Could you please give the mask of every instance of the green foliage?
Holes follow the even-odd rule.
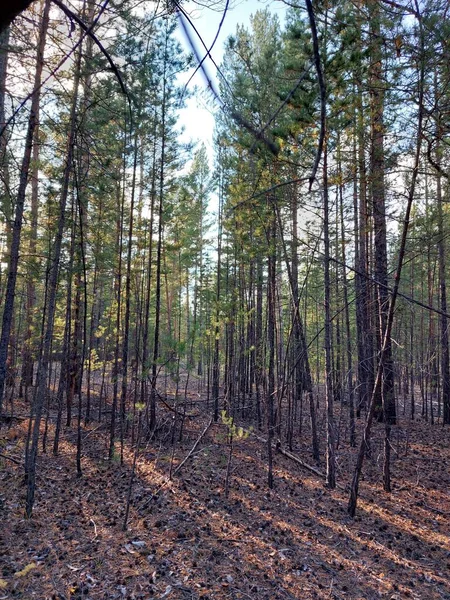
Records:
[[[231,439],[244,440],[248,438],[251,433],[253,429],[252,427],[245,429],[242,427],[236,425],[232,416],[229,416],[226,410],[222,410],[220,413],[222,423],[226,426],[228,430],[228,434]]]

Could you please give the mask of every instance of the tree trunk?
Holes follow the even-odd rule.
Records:
[[[163,207],[164,185],[165,168],[166,134],[165,130],[166,124],[166,87],[167,83],[166,79],[167,57],[167,34],[166,32],[163,71],[163,80],[161,104],[161,125],[162,137],[159,176],[158,221],[158,232],[156,258],[156,281],[155,304],[155,322],[153,351],[151,385],[150,406],[150,420],[149,424],[152,435],[156,428],[156,389],[158,370],[158,363],[160,348],[161,302],[161,286],[162,280],[161,276],[162,258],[163,232],[164,225],[163,220]]]
[[[374,272],[376,281],[380,284],[377,288],[378,330],[378,338],[381,342],[385,336],[389,306],[389,297],[387,289],[388,281],[388,272],[386,226],[385,178],[384,169],[384,137],[385,133],[384,122],[384,86],[382,66],[382,45],[379,8],[378,4],[374,3],[371,6],[371,29],[372,41],[370,75],[371,125],[371,190],[374,230]],[[392,346],[390,337],[387,337],[382,377],[383,383],[381,390],[382,406],[376,406],[376,419],[385,421],[387,426],[386,434],[389,435],[389,425],[395,424],[396,416],[394,393]],[[386,449],[389,453],[390,444],[386,444]]]
[[[324,332],[326,391],[326,437],[327,441],[326,464],[326,483],[329,488],[334,489],[336,485],[336,474],[335,439],[333,405],[334,398],[333,389],[333,379],[331,349],[331,340],[330,285],[330,245],[329,222],[329,197],[328,184],[327,141],[325,141],[323,155],[323,225],[324,247],[324,297],[325,319]]]
[[[138,133],[136,130],[134,138],[133,164],[131,190],[130,209],[128,234],[127,249],[126,275],[125,284],[125,317],[123,335],[122,358],[122,375],[121,398],[121,427],[120,431],[121,435],[121,464],[123,464],[124,436],[125,416],[128,386],[128,365],[129,343],[130,312],[131,308],[131,271],[133,240],[134,208],[135,198],[136,178],[138,154]]]
[[[56,297],[62,242],[66,219],[66,208],[73,158],[76,127],[76,117],[81,64],[82,49],[80,44],[77,55],[75,67],[72,102],[69,121],[69,129],[67,151],[62,181],[57,229],[54,244],[48,282],[48,296],[45,331],[42,343],[42,354],[39,361],[34,406],[34,422],[32,432],[30,453],[26,460],[27,470],[26,514],[30,518],[32,514],[35,493],[36,465],[40,427],[43,406],[46,399],[48,370],[51,357],[51,345],[53,337],[54,319],[56,308]]]
[[[217,259],[216,282],[215,307],[214,345],[214,351],[212,375],[212,390],[213,412],[214,423],[218,421],[219,413],[219,395],[220,373],[220,325],[219,321],[220,315],[221,280],[222,240],[222,206],[223,200],[222,177],[222,173],[220,173],[221,180],[219,184],[218,230],[217,237]]]
[[[25,199],[32,153],[35,129],[37,125],[38,111],[40,99],[40,86],[44,61],[44,51],[49,20],[50,0],[46,0],[40,30],[37,54],[36,69],[33,86],[34,92],[32,96],[32,101],[27,130],[24,155],[21,168],[19,186],[17,196],[8,269],[8,274],[1,333],[0,338],[0,415],[2,410],[7,366],[8,349],[13,318],[14,302],[19,260],[19,254]]]
[[[424,69],[423,62],[421,62],[418,82],[419,94],[419,100],[417,140],[411,183],[409,187],[403,227],[394,281],[394,285],[388,310],[386,327],[375,381],[375,385],[372,395],[362,439],[359,448],[354,473],[352,478],[350,495],[347,509],[350,516],[354,517],[356,511],[360,479],[366,450],[370,437],[371,429],[376,407],[377,396],[382,386],[382,377],[385,357],[392,329],[395,307],[399,289],[401,276],[405,253],[412,206],[414,198],[420,162],[422,143],[424,106],[423,105]],[[423,52],[423,33],[421,24],[419,20],[421,36],[421,48]],[[386,488],[386,479],[384,483]]]
[[[445,238],[446,234],[444,222],[443,205],[442,178],[439,169],[436,174],[436,197],[438,213],[438,243],[439,275],[440,303],[440,309],[443,313],[440,317],[441,349],[440,355],[441,365],[442,392],[443,414],[443,424],[450,424],[450,364],[449,345],[448,320],[446,316],[447,312],[446,270]],[[437,126],[438,128],[437,136],[436,153],[436,163],[440,168],[441,158],[441,146],[440,142],[442,135],[442,126],[439,119]]]
[[[351,332],[349,304],[348,291],[348,284],[346,262],[346,245],[345,232],[343,188],[341,166],[340,145],[338,145],[338,160],[340,177],[339,178],[339,201],[341,232],[341,254],[343,274],[343,287],[344,297],[345,319],[346,341],[347,371],[347,385],[349,408],[349,424],[350,434],[349,439],[351,447],[355,447],[356,443],[355,430],[355,409],[354,398],[353,375],[353,370]]]
[[[276,284],[276,219],[275,206],[269,206],[269,210],[271,211],[267,242],[268,246],[268,271],[267,294],[267,338],[269,355],[268,364],[268,380],[266,397],[268,441],[267,440],[268,463],[268,485],[271,490],[274,484],[273,471],[273,456],[272,443],[274,432],[274,406],[275,384],[275,325],[276,313],[275,306]],[[270,198],[268,202],[275,203],[276,198]]]

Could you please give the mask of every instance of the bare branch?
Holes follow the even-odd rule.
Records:
[[[316,156],[309,181],[310,190],[315,179],[317,171],[321,158],[325,138],[326,124],[326,87],[321,62],[318,38],[315,16],[311,0],[306,0],[306,4],[311,30],[313,45],[314,60],[316,69],[320,93],[320,132],[318,146]]]
[[[2,136],[7,128],[17,115],[38,90],[42,88],[59,70],[62,66],[81,44],[85,36],[95,27],[106,8],[110,0],[105,0],[96,18],[84,34],[70,50],[65,55],[54,69],[49,74],[46,79],[42,82],[39,87],[32,90],[18,106],[0,130],[0,137]]]
[[[52,0],[52,2],[58,6],[70,19],[75,21],[94,42],[108,61],[112,70],[116,77],[123,93],[127,98],[130,108],[131,113],[131,100],[124,83],[121,75],[111,56],[100,41],[92,31],[92,27],[88,27],[79,17],[59,0]]]

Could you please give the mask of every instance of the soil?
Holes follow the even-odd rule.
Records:
[[[0,432],[0,599],[17,598],[47,600],[180,599],[244,599],[271,600],[346,599],[435,600],[450,599],[450,458],[449,427],[401,417],[392,434],[393,493],[382,491],[382,425],[375,425],[370,454],[365,463],[356,519],[347,517],[348,488],[357,450],[349,447],[346,431],[341,430],[338,451],[338,489],[326,489],[323,478],[279,453],[274,454],[275,488],[267,489],[267,449],[260,432],[234,438],[228,496],[224,493],[229,453],[228,428],[224,423],[212,424],[181,468],[169,480],[169,473],[186,458],[209,421],[197,407],[190,412],[197,417],[186,420],[182,442],[171,443],[170,429],[141,446],[137,459],[127,531],[122,531],[134,453],[132,446],[126,443],[121,464],[119,447],[114,461],[108,461],[108,425],[95,423],[82,427],[83,445],[82,476],[77,478],[75,461],[76,429],[65,428],[58,457],[51,455],[52,422],[49,427],[48,452],[39,454],[36,502],[32,520],[24,517],[23,457],[28,424],[25,405],[15,405],[17,419],[8,420]],[[312,461],[306,425],[293,454],[320,471],[325,471],[324,458],[319,466]]]

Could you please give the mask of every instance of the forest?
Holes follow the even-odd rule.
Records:
[[[450,358],[447,290],[450,223],[450,17],[448,0],[277,0],[262,2],[155,0],[12,0],[0,13],[0,599],[49,600],[168,600],[450,599]],[[200,137],[187,140],[182,124],[196,100],[215,120],[211,145],[204,144],[201,119],[192,124]],[[252,11],[222,43],[221,29],[249,3]],[[212,44],[205,41],[209,14],[221,18]]]

